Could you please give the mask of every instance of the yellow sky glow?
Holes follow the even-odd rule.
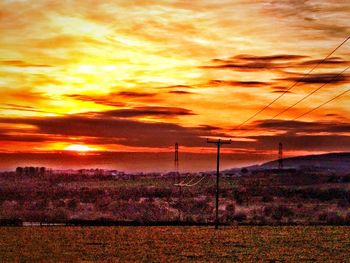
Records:
[[[29,1],[6,0],[0,2],[0,90],[0,131],[4,138],[0,140],[0,151],[8,152],[11,144],[19,151],[62,150],[85,152],[97,150],[128,151],[171,151],[175,141],[184,141],[184,150],[191,152],[200,152],[199,139],[203,139],[217,136],[237,139],[237,150],[246,148],[240,143],[248,142],[247,151],[254,148],[271,151],[259,136],[268,136],[288,134],[290,126],[279,129],[265,126],[259,122],[270,118],[287,106],[291,105],[313,89],[321,85],[328,74],[337,74],[350,64],[350,41],[340,48],[329,61],[313,72],[313,79],[301,83],[277,102],[246,125],[247,130],[237,132],[234,128],[274,99],[350,35],[350,4],[345,1],[260,1],[246,0],[224,1],[158,1],[154,0],[138,1],[49,1],[45,0]],[[349,84],[349,72],[343,79],[332,83],[278,118],[286,122],[348,88]],[[349,123],[350,109],[347,95],[321,109],[312,113],[301,120],[313,123]],[[169,136],[169,142],[159,142],[160,130]],[[306,130],[306,135],[312,134],[314,130]],[[313,151],[309,148],[295,151]],[[313,135],[321,134],[318,129]],[[186,136],[197,138],[189,140]]]

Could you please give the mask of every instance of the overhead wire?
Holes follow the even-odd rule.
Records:
[[[318,66],[322,64],[333,54],[350,39],[350,36],[347,37],[347,38],[334,49],[324,58],[319,62],[312,68],[299,79],[292,84],[289,88],[285,90],[277,97],[265,106],[250,117],[235,127],[234,126],[233,130],[237,130],[238,129],[261,113],[262,112],[264,111],[281,98],[288,92],[292,89],[299,83],[303,80],[315,70]]]
[[[188,182],[189,183],[184,184],[183,182],[183,184],[179,183],[180,184],[175,184],[176,186],[187,187],[192,187],[199,184],[199,183],[203,181],[203,179],[207,177],[209,175],[203,175],[200,179],[193,183]],[[193,180],[191,180],[191,182],[195,181]],[[196,179],[195,176],[194,179]]]
[[[284,109],[271,118],[269,119],[272,120],[286,112],[294,107],[312,95],[321,89],[332,81],[338,78],[339,77],[346,71],[350,68],[350,66],[343,70],[335,76],[330,79],[326,82],[306,95],[302,98],[290,106]]]
[[[325,102],[320,104],[317,106],[311,109],[304,113],[293,119],[292,119],[293,121],[297,120],[314,111],[318,109],[335,100],[344,95],[350,91],[350,88],[348,89],[332,98]]]
[[[196,178],[195,177],[191,178],[190,179],[187,183],[185,183],[186,181],[189,177],[188,175],[186,178],[179,183],[175,184],[177,186],[185,185],[190,183],[194,181]]]
[[[203,179],[204,179],[208,176],[206,175],[204,175],[204,176],[199,179],[199,180],[194,183],[190,184],[187,184],[184,186],[188,187],[192,187],[198,185],[201,181],[202,183]]]
[[[240,124],[236,126],[233,130],[237,130],[238,129],[252,119],[268,108],[274,103],[282,97],[299,83],[303,80],[315,70],[318,66],[322,64],[342,46],[350,39],[350,35],[334,49],[324,58],[319,62],[299,79],[292,84],[289,88],[285,90],[276,98],[250,117]],[[316,89],[309,93],[298,101],[280,112],[270,119],[272,120],[294,107],[298,104],[306,99],[331,82],[332,80],[337,78],[350,68],[349,66],[347,68]],[[349,89],[334,97],[329,100],[306,112],[291,120],[296,120],[320,108],[338,98],[344,95],[350,91],[350,87]],[[190,179],[186,184],[186,178],[179,183],[174,185],[179,186],[191,187],[199,184],[202,180],[208,176],[204,174],[200,179],[193,183],[195,177]]]

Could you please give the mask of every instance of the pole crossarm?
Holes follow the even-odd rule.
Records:
[[[231,139],[229,140],[225,140],[219,139],[215,140],[207,139],[207,143],[220,144],[231,144],[232,140],[231,142]]]

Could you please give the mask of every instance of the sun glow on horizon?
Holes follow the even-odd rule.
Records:
[[[200,154],[214,154],[217,150],[206,142],[207,138],[232,138],[232,146],[223,148],[222,153],[236,155],[235,160],[257,160],[275,158],[279,141],[284,143],[286,156],[318,152],[345,151],[350,150],[350,109],[349,92],[314,111],[315,107],[346,91],[350,82],[350,71],[343,71],[350,63],[350,39],[343,42],[350,33],[350,5],[341,0],[326,1],[322,0],[304,1],[281,1],[262,0],[205,1],[49,1],[45,0],[31,1],[0,0],[1,19],[0,66],[0,154],[9,154],[1,163],[22,162],[23,157],[10,157],[16,152],[32,158],[31,153],[73,157],[105,155],[109,158],[121,158],[119,165],[134,161],[134,155],[161,153],[171,161],[175,142],[180,146],[180,152],[201,159]],[[62,164],[60,159],[43,159],[42,163],[46,162]],[[163,160],[159,160],[159,168],[168,166]],[[103,166],[105,158],[95,158]]]
[[[65,151],[83,152],[86,152],[95,151],[98,149],[94,148],[93,148],[89,146],[81,144],[74,144],[70,145],[64,148]]]

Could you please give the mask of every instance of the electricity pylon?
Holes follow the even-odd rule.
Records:
[[[283,146],[281,142],[279,144],[278,159],[278,167],[279,169],[283,169]]]

